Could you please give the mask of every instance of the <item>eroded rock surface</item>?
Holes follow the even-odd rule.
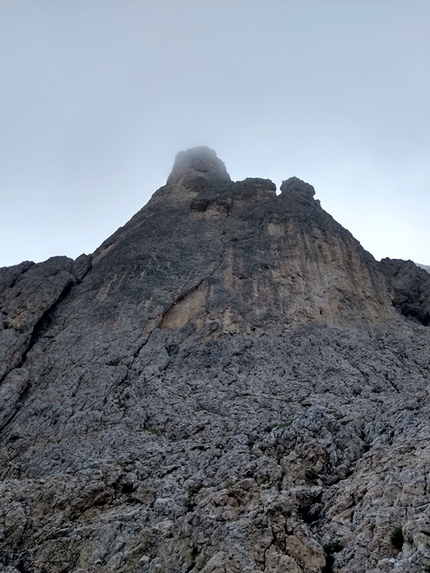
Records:
[[[27,261],[12,267],[4,267],[0,269],[0,307],[1,311],[0,332],[0,403],[2,407],[0,411],[0,430],[15,412],[19,400],[26,390],[30,379],[27,370],[24,365],[27,354],[35,342],[44,319],[67,293],[72,286],[82,279],[89,267],[89,257],[84,255],[75,262],[66,257],[54,257],[40,264],[36,264]]]
[[[387,277],[389,284],[393,291],[393,305],[404,315],[426,326],[430,326],[430,274],[425,268],[421,268],[411,261],[407,261],[392,259],[382,259],[381,266]]]
[[[38,265],[26,263],[0,271],[0,298],[5,330],[15,334],[3,344],[5,377],[0,387],[3,421],[0,437],[0,569],[9,573],[173,573],[331,573],[423,572],[430,569],[430,529],[428,476],[430,472],[430,329],[405,317],[394,296],[416,297],[415,278],[399,281],[398,261],[378,263],[315,201],[313,187],[294,177],[282,183],[280,196],[272,182],[258,178],[234,183],[212,149],[200,148],[179,154],[168,182],[135,217],[106,241],[90,258],[56,258]],[[420,305],[430,293],[420,279]]]

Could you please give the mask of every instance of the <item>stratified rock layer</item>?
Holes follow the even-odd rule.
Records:
[[[206,147],[180,153],[167,182],[141,211],[92,255],[73,261],[61,256],[40,264],[26,263],[0,271],[0,302],[3,315],[0,458],[0,561],[7,573],[121,573],[240,573],[421,572],[430,568],[430,530],[428,476],[430,469],[429,375],[430,333],[424,321],[430,286],[413,263],[377,261],[315,201],[313,187],[294,177],[282,183],[280,196],[271,181],[257,178],[232,183],[223,163]]]

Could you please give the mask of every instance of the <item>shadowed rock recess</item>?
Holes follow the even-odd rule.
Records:
[[[294,177],[283,182],[278,196],[271,180],[253,178],[234,183],[214,151],[203,147],[179,153],[166,185],[157,191],[147,205],[93,253],[73,261],[64,256],[0,269],[0,473],[0,571],[10,573],[402,573],[430,572],[430,275],[409,261],[377,261],[343,228],[322,209],[312,186]]]

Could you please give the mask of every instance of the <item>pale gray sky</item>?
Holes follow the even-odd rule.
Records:
[[[270,177],[279,187],[282,180],[295,175],[313,184],[324,208],[353,233],[376,258],[388,256],[430,263],[430,0],[0,0],[0,266],[14,264],[26,259],[40,261],[58,253],[74,257],[94,249],[147,202],[151,194],[166,181],[177,151],[203,144],[215,149],[234,180],[251,176]]]

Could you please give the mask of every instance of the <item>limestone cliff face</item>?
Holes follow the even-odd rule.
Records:
[[[234,183],[213,150],[199,148],[180,153],[165,186],[158,190],[147,205],[91,255],[73,261],[61,256],[39,264],[27,263],[0,270],[0,307],[2,311],[0,410],[0,569],[12,573],[172,572],[239,573],[421,572],[430,566],[427,476],[430,471],[429,379],[430,331],[426,326],[429,285],[426,272],[397,261],[378,262],[315,201],[313,187],[294,177],[283,182],[278,196],[273,182],[257,178]]]
[[[311,186],[295,178],[284,182],[278,197],[270,180],[254,179],[233,183],[214,152],[203,148],[179,154],[166,186],[157,192],[147,206],[122,229],[107,241],[95,255],[93,269],[87,284],[99,282],[96,300],[117,300],[127,304],[140,303],[143,322],[156,315],[162,328],[180,329],[186,326],[194,332],[242,333],[270,329],[279,331],[308,321],[335,324],[379,323],[393,316],[383,279],[377,264],[352,236],[322,210]]]

